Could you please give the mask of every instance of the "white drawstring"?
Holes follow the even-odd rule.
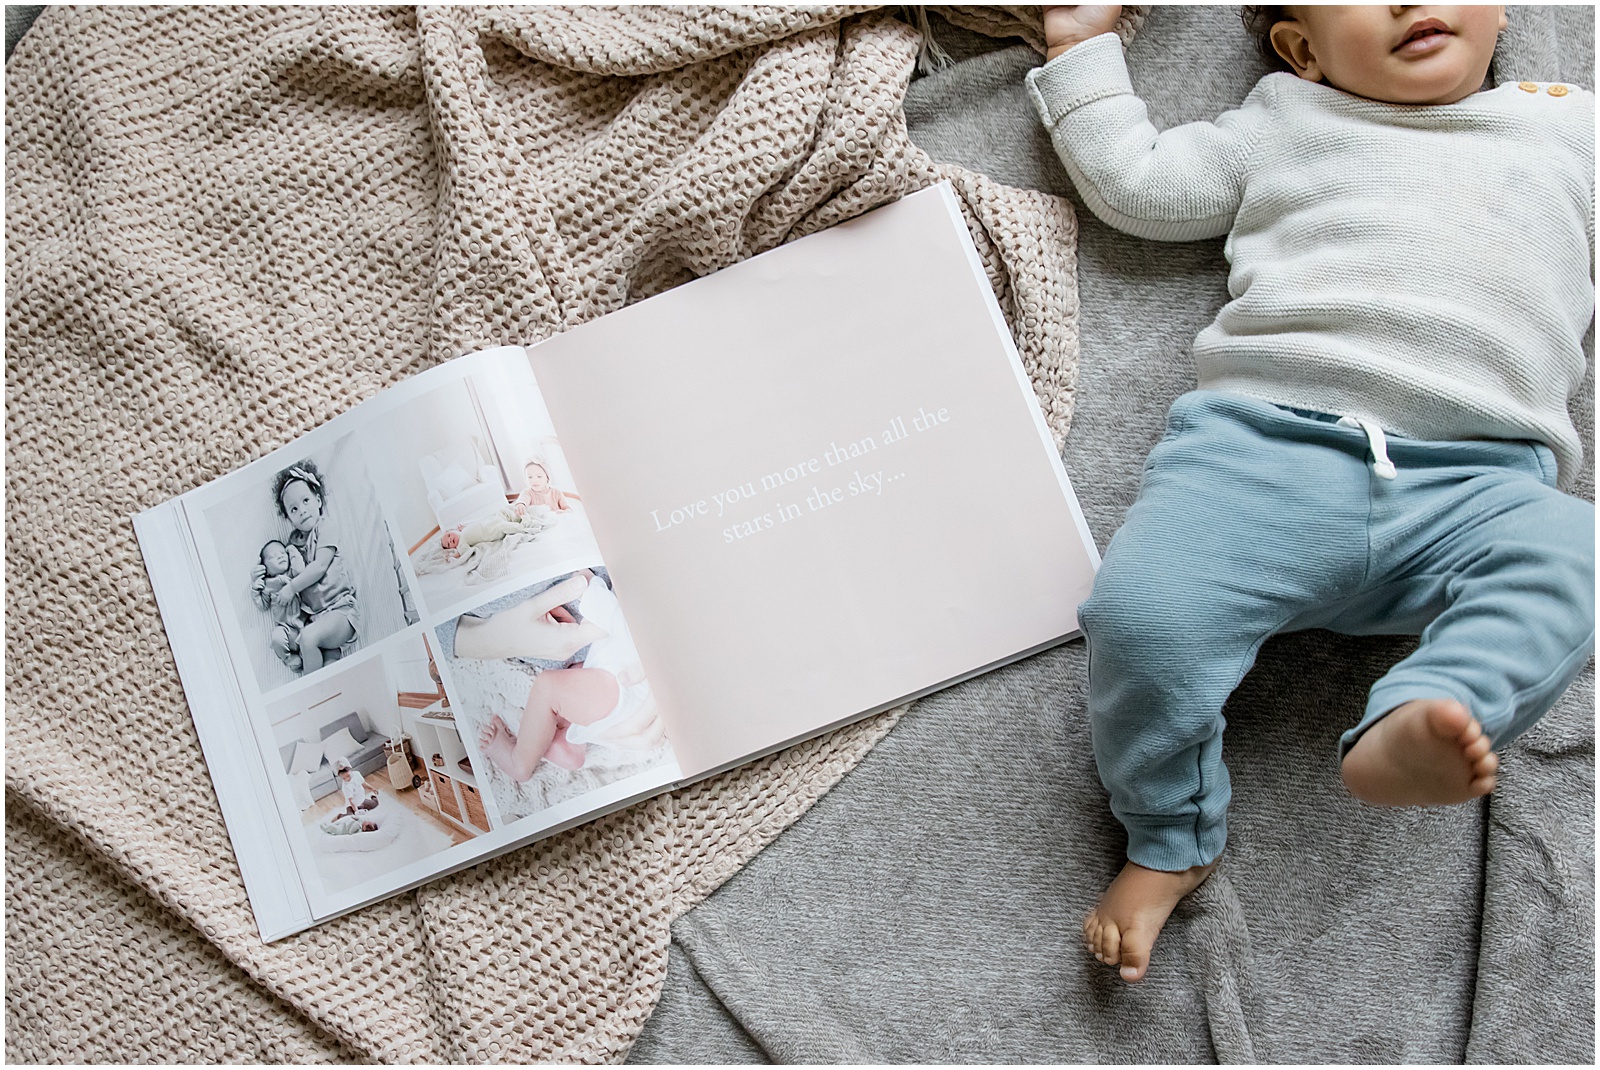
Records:
[[[1344,416],[1337,421],[1338,426],[1359,428],[1366,434],[1373,459],[1372,466],[1375,474],[1381,478],[1391,480],[1397,477],[1397,470],[1387,454],[1386,438],[1381,427],[1370,421],[1350,416]]]

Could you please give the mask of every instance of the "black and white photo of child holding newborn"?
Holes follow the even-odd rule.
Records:
[[[293,452],[267,458],[207,488],[194,510],[193,532],[210,589],[220,594],[222,636],[243,682],[264,694],[311,678],[332,663],[347,660],[416,622],[417,612],[411,602],[410,578],[404,571],[357,436],[348,434],[301,445]]]

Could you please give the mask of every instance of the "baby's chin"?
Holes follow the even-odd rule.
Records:
[[[1445,80],[1434,81],[1414,80],[1401,84],[1372,85],[1355,88],[1339,85],[1330,81],[1328,84],[1344,92],[1381,103],[1406,106],[1434,106],[1456,103],[1484,88],[1484,79],[1455,81]]]
[[[1432,69],[1413,69],[1379,87],[1380,95],[1374,98],[1390,103],[1406,105],[1436,105],[1454,103],[1484,89],[1487,78],[1487,64],[1482,67],[1457,64],[1444,64]]]

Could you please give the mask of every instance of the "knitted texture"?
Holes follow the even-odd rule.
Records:
[[[847,772],[896,721],[893,711],[600,820],[269,946],[260,943],[128,519],[133,514],[224,474],[439,360],[486,345],[530,343],[943,179],[950,179],[1059,445],[1070,422],[1076,370],[1075,221],[1067,202],[933,163],[906,139],[902,102],[919,40],[885,13],[854,8],[406,9],[95,8],[46,10],[7,66],[7,935],[7,1056],[13,1060],[336,1061],[616,1060],[625,1055],[663,983],[671,920],[715,889]]]

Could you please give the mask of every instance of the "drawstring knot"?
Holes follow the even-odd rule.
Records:
[[[1386,438],[1382,428],[1374,422],[1351,416],[1344,416],[1337,421],[1338,426],[1360,428],[1366,435],[1370,451],[1373,457],[1372,466],[1374,472],[1378,477],[1389,480],[1396,479],[1397,469],[1388,456]]]

